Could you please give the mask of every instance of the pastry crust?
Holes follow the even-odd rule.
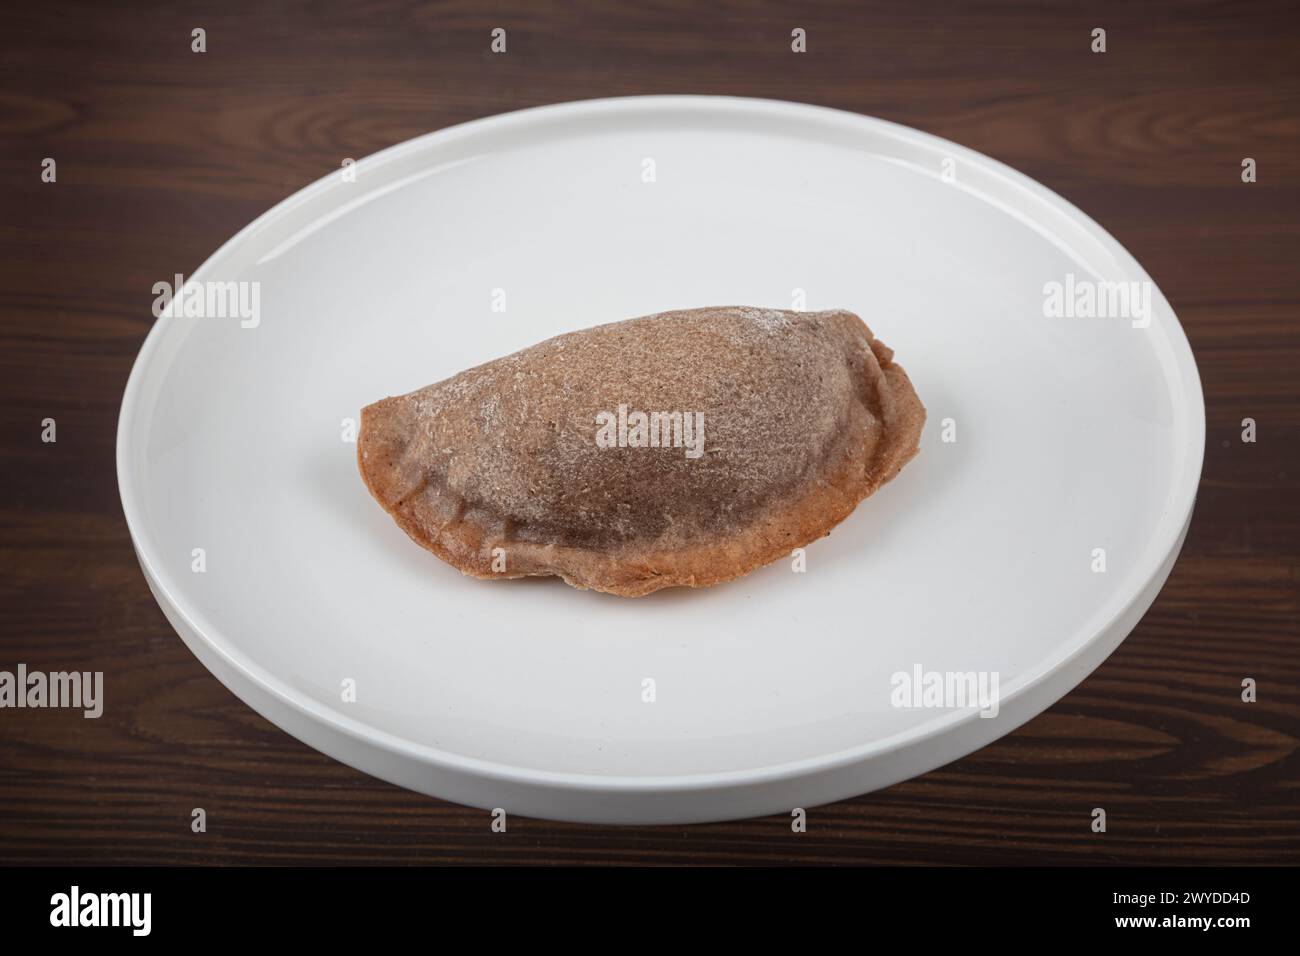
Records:
[[[739,577],[825,535],[915,455],[926,413],[905,372],[857,316],[842,309],[812,314],[732,306],[662,313],[563,335],[405,395],[381,400],[362,409],[358,447],[359,470],[372,495],[412,539],[467,575],[488,579],[556,574],[572,585],[632,597],[675,586],[702,587]],[[703,422],[702,437],[671,445],[666,424],[660,447],[637,447],[635,426],[629,444],[602,444],[599,423],[634,412],[678,412]]]

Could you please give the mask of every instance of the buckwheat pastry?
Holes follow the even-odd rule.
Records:
[[[556,574],[575,587],[634,597],[672,586],[704,587],[744,575],[824,535],[915,456],[926,411],[892,352],[850,311],[806,313],[742,307],[716,307],[661,313],[561,335],[402,396],[384,399],[362,409],[358,451],[359,471],[372,495],[414,541],[466,574],[488,579]]]

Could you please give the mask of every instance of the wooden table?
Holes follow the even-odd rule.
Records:
[[[134,4],[28,4],[8,12],[0,45],[0,278],[4,459],[0,668],[103,669],[111,704],[97,722],[70,712],[0,710],[0,863],[731,863],[1294,863],[1300,860],[1300,665],[1297,656],[1300,431],[1297,263],[1300,259],[1300,8],[1292,2],[1120,3],[1102,14],[1092,5],[998,2],[975,4],[606,4],[504,0],[483,13],[470,3],[247,4],[247,11]],[[118,500],[114,463],[115,422],[126,377],[151,321],[152,284],[190,270],[251,218],[341,163],[437,128],[522,107],[596,96],[686,92],[771,97],[832,106],[887,118],[949,138],[1015,166],[1086,210],[1138,257],[1177,308],[1198,360],[1207,398],[1208,444],[1196,515],[1181,558],[1157,603],[1115,655],[1061,702],[1014,734],[950,766],[876,794],[811,811],[807,834],[792,834],[786,816],[698,827],[618,829],[515,819],[506,835],[491,833],[487,814],[411,794],[333,762],[264,721],[209,675],[171,631],[138,570]],[[507,55],[489,54],[489,32],[508,29]],[[1108,809],[1108,833],[1091,833],[1090,810]],[[191,808],[206,808],[208,832],[191,833]],[[1092,28],[1107,29],[1107,53],[1090,52]],[[1258,703],[1239,700],[1244,677],[1258,681]],[[57,444],[41,442],[41,419],[57,420]],[[790,52],[793,28],[807,30],[807,54]],[[207,53],[191,53],[192,28],[206,29]],[[1242,183],[1242,158],[1257,160],[1258,182]],[[44,157],[57,160],[57,183],[40,181]],[[1257,421],[1258,441],[1240,440],[1245,417]]]

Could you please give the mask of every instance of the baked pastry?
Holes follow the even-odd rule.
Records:
[[[634,597],[672,586],[702,587],[737,578],[827,533],[916,454],[926,411],[892,354],[851,311],[805,313],[742,307],[716,307],[662,313],[564,334],[405,395],[379,401],[361,410],[358,465],[370,493],[412,539],[464,573],[482,578],[556,575],[575,586]]]

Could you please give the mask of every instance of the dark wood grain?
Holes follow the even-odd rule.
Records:
[[[1300,863],[1300,626],[1297,614],[1300,448],[1300,63],[1294,2],[838,4],[456,2],[419,6],[374,0],[350,4],[30,4],[7,11],[0,41],[0,417],[5,495],[0,502],[0,665],[104,670],[116,704],[97,722],[54,712],[0,711],[0,863],[731,863]],[[792,835],[786,817],[695,827],[621,829],[514,820],[507,834],[491,834],[486,814],[407,793],[348,769],[296,742],[237,701],[183,648],[156,606],[135,563],[117,497],[113,453],[118,405],[131,364],[151,322],[151,283],[194,267],[252,217],[340,163],[436,128],[521,107],[598,96],[673,92],[755,95],[816,103],[888,118],[953,139],[1018,167],[1086,210],[1141,259],[1180,314],[1198,359],[1207,398],[1208,446],[1194,524],[1167,588],[1125,644],[1073,693],[1019,731],[957,763],[882,792],[812,811],[807,834]],[[486,53],[492,26],[509,29],[509,54]],[[1089,810],[1101,804],[1110,816],[1106,835],[1089,832]],[[1242,704],[1238,691],[1243,676],[1259,680],[1259,703]],[[1092,27],[1108,29],[1109,53],[1088,52]],[[208,54],[189,53],[191,27],[208,30]],[[808,30],[809,53],[788,52],[792,27]],[[58,184],[38,181],[44,156],[58,159]],[[39,441],[40,419],[58,419],[57,445]],[[189,812],[206,807],[210,832],[191,834]],[[1258,183],[1239,181],[1244,156],[1259,161]],[[1258,420],[1258,443],[1240,442],[1240,421]]]

